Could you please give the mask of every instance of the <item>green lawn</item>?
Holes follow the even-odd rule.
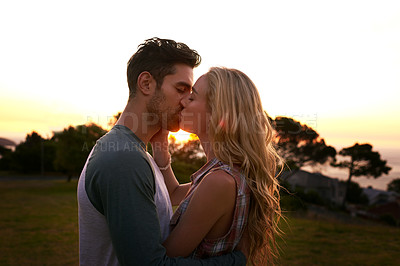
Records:
[[[78,265],[78,231],[77,218],[76,181],[68,183],[64,180],[60,181],[0,181],[0,265]]]
[[[293,218],[288,220],[288,224],[281,227],[286,232],[279,244],[281,248],[281,259],[279,264],[284,265],[400,265],[400,229],[391,227],[376,225],[365,225],[347,224],[333,221]]]
[[[0,265],[78,265],[78,236],[76,190],[76,180],[70,183],[60,179],[60,181],[0,181]],[[281,224],[285,234],[279,242],[281,249],[281,258],[278,264],[285,265],[400,265],[400,229],[391,227],[347,224],[331,221],[314,220],[301,218],[288,218],[288,224]]]

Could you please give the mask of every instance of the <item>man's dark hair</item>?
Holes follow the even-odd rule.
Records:
[[[201,61],[201,57],[196,51],[189,48],[186,44],[167,39],[162,39],[154,37],[145,41],[143,44],[139,45],[136,53],[132,56],[128,62],[127,73],[128,84],[130,93],[129,94],[129,99],[135,96],[136,92],[137,80],[139,76],[142,72],[147,71],[153,76],[157,84],[157,89],[161,86],[166,75],[174,74],[176,70],[174,66],[176,64],[184,64],[193,68],[198,66]]]

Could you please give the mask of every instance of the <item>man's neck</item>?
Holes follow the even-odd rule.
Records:
[[[134,134],[146,144],[147,144],[153,135],[160,130],[160,126],[152,124],[148,120],[148,114],[146,109],[144,105],[139,103],[137,104],[132,102],[128,102],[128,103],[115,125],[121,125],[125,126],[131,130]]]

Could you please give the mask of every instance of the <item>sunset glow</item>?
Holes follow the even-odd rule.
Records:
[[[282,116],[291,117],[314,128],[327,143],[337,148],[352,145],[356,142],[371,143],[374,147],[400,149],[400,104],[400,1],[268,1],[264,2],[204,1],[200,4],[177,0],[173,7],[167,1],[152,1],[151,16],[145,11],[149,8],[146,2],[126,1],[110,2],[92,1],[33,1],[4,1],[0,3],[1,46],[0,53],[0,136],[18,142],[22,141],[29,132],[36,131],[44,137],[51,137],[53,131],[59,131],[68,126],[94,122],[109,130],[108,121],[125,107],[128,95],[126,79],[126,64],[138,45],[148,38],[156,36],[184,42],[202,55],[202,63],[194,72],[196,79],[213,66],[224,66],[241,70],[251,78],[259,89],[264,108],[271,117]],[[170,133],[179,141],[185,141],[191,136],[188,132]],[[183,19],[179,14],[195,13],[194,17],[205,17],[209,19]]]
[[[169,136],[173,136],[177,142],[186,142],[186,141],[198,139],[198,137],[194,134],[192,134],[182,130],[180,130],[176,132],[170,132]]]
[[[0,54],[0,116],[0,136],[19,141],[28,133],[35,130],[46,136],[69,125],[83,124],[92,121],[106,127],[109,119],[124,108],[127,99],[126,62],[142,41],[153,36],[175,39],[187,43],[202,55],[202,64],[195,71],[195,79],[205,72],[209,67],[218,65],[237,68],[248,74],[258,87],[265,108],[271,116],[288,116],[314,127],[328,143],[361,138],[369,142],[400,147],[397,134],[399,128],[400,70],[400,3],[396,1],[375,2],[355,1],[337,1],[330,3],[311,1],[268,2],[264,5],[231,5],[230,12],[218,12],[226,6],[223,2],[213,3],[214,9],[207,8],[207,2],[194,8],[198,14],[206,13],[215,20],[182,22],[176,17],[170,17],[166,23],[164,10],[169,10],[169,4],[157,1],[153,19],[147,22],[146,27],[133,27],[142,24],[145,18],[142,12],[132,15],[132,10],[140,10],[146,4],[126,2],[105,4],[94,1],[58,3],[52,1],[4,2],[0,4],[0,20],[2,27],[2,40]],[[217,19],[231,24],[222,35],[213,23],[218,23]],[[183,2],[174,8],[174,12],[191,10],[190,4]],[[185,139],[185,134],[179,133],[178,139]],[[235,19],[239,13],[242,20]],[[203,27],[210,30],[200,32]]]

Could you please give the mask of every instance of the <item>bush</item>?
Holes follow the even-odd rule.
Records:
[[[291,194],[286,194],[286,193],[282,195],[281,194],[280,203],[282,211],[303,211],[307,210],[307,206],[306,205],[300,198],[295,195]]]
[[[318,205],[325,205],[325,202],[317,192],[313,190],[311,190],[306,193],[305,192],[304,200],[310,203]]]
[[[193,164],[189,164],[185,162],[181,161],[176,161],[172,163],[172,166],[174,173],[180,184],[191,182],[190,177],[193,173],[197,171],[199,168],[198,166]]]
[[[306,205],[298,195],[292,191],[291,186],[287,181],[280,180],[281,189],[280,190],[280,203],[282,211],[291,211],[306,210],[307,206]]]
[[[392,226],[396,226],[398,225],[398,221],[390,214],[385,214],[380,216],[380,220],[385,223]]]
[[[355,204],[368,205],[369,201],[367,196],[364,194],[362,189],[358,183],[354,182],[350,182],[347,188],[346,198],[346,202]],[[345,182],[343,181],[342,181],[343,183]]]

